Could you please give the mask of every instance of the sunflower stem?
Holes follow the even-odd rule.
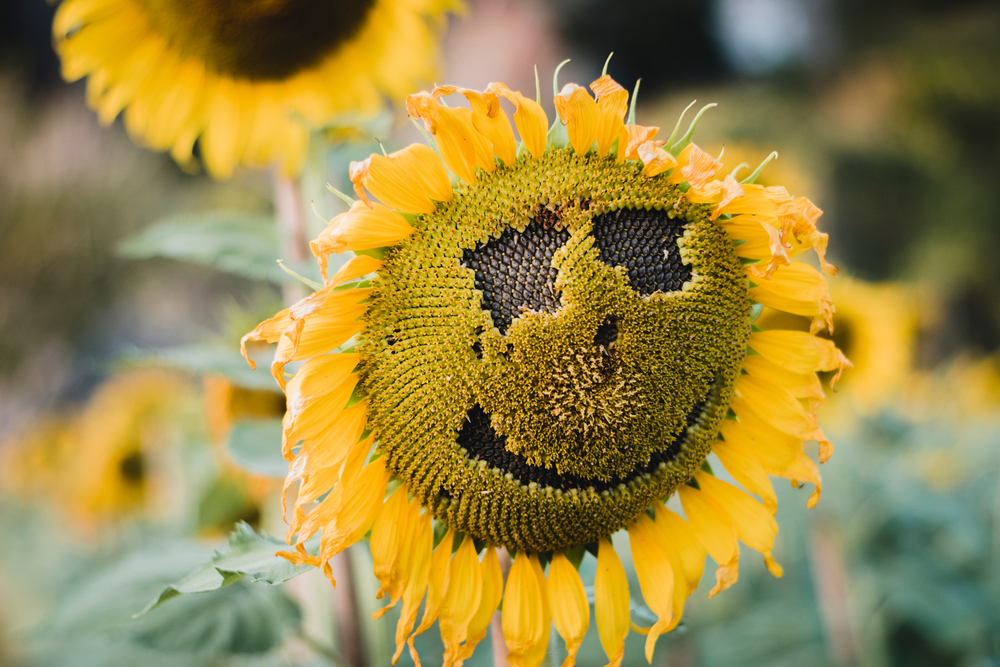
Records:
[[[300,194],[300,184],[298,180],[281,174],[279,169],[274,169],[272,180],[275,210],[278,222],[282,259],[289,262],[294,266],[302,266],[308,257],[308,236],[305,215]],[[283,295],[286,303],[290,305],[304,298],[306,292],[300,282],[287,282],[283,288]]]
[[[345,664],[351,667],[364,667],[368,664],[361,632],[359,607],[354,582],[354,574],[352,564],[352,549],[348,548],[335,555],[330,561],[333,576],[338,585],[334,595],[334,618],[339,638],[339,648]]]

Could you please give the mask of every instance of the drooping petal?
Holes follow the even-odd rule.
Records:
[[[401,568],[406,536],[412,516],[409,505],[407,488],[401,485],[390,496],[382,506],[374,522],[370,543],[373,562],[373,570],[381,585],[376,595],[376,599],[381,599],[388,594],[390,603],[376,611],[374,617],[379,618],[390,608],[394,606],[402,593]]]
[[[790,264],[788,252],[790,248],[783,240],[779,229],[767,223],[764,219],[748,215],[742,215],[719,222],[733,239],[746,241],[735,248],[737,256],[751,259],[768,260],[763,269],[751,267],[751,276],[769,280],[779,266]]]
[[[483,586],[482,572],[472,536],[467,534],[454,556],[449,575],[447,588],[439,615],[439,624],[442,640],[445,647],[443,667],[451,667],[460,657],[461,644],[467,639],[469,626],[479,607],[482,598]]]
[[[539,594],[542,605],[542,634],[540,640],[524,654],[524,667],[540,667],[548,651],[549,641],[552,624],[550,602],[548,598],[546,580],[536,554],[531,554],[529,561],[537,582]]]
[[[579,574],[565,555],[559,551],[555,551],[549,566],[547,589],[554,625],[565,643],[567,655],[561,667],[573,667],[577,653],[589,626],[589,606],[585,590]]]
[[[542,597],[543,589],[534,572],[529,556],[524,551],[518,551],[509,573],[504,592],[503,602],[502,625],[504,638],[508,651],[507,661],[513,667],[526,667],[526,656],[536,646],[541,644],[544,635],[545,613]]]
[[[432,555],[433,532],[430,513],[426,511],[415,518],[412,513],[409,524],[410,529],[404,548],[404,562],[401,567],[404,584],[402,595],[403,602],[395,634],[396,649],[391,662],[395,665],[401,655],[415,623],[421,602],[427,589]],[[418,499],[413,499],[411,513],[420,512],[420,505]]]
[[[623,659],[625,639],[628,633],[630,623],[629,612],[629,591],[627,579],[624,569],[610,541],[605,537],[599,543],[597,571],[594,584],[595,616],[601,644],[609,660],[608,667],[618,667]]]
[[[732,475],[734,479],[750,492],[760,496],[766,508],[774,515],[777,509],[777,500],[774,490],[767,473],[752,449],[745,448],[741,443],[720,440],[713,444],[712,450],[719,458],[726,470]]]
[[[782,568],[771,556],[778,527],[774,518],[764,507],[749,496],[735,487],[705,472],[697,472],[695,477],[703,492],[725,510],[731,519],[740,541],[763,555],[768,569],[775,577],[780,577],[784,574]]]
[[[427,595],[423,617],[420,624],[410,637],[408,643],[411,656],[415,663],[419,667],[420,663],[419,657],[414,647],[413,642],[415,637],[430,628],[439,615],[448,583],[454,537],[454,530],[449,528],[447,532],[433,552],[431,559],[431,566],[429,574]]]
[[[478,609],[469,624],[466,641],[459,652],[459,660],[455,663],[458,667],[471,656],[475,648],[485,637],[489,629],[492,617],[499,605],[503,595],[503,581],[501,569],[495,547],[489,546],[486,550],[480,565],[482,573],[482,594]]]
[[[738,576],[739,550],[736,529],[728,514],[718,503],[698,489],[686,484],[679,488],[678,493],[689,524],[695,534],[718,565],[716,573],[717,584],[708,595],[712,597],[736,583]]]
[[[706,550],[689,525],[679,516],[658,502],[654,504],[655,517],[652,534],[658,540],[661,547],[670,559],[674,575],[674,587],[672,611],[672,619],[665,631],[671,631],[681,620],[687,598],[695,591],[700,582],[704,569]]]
[[[509,167],[516,159],[516,143],[511,125],[506,113],[500,105],[497,95],[491,92],[484,93],[459,87],[458,91],[469,101],[473,114],[472,118],[474,127],[488,140],[492,143],[495,154]]]
[[[656,537],[653,521],[643,512],[628,529],[633,560],[643,597],[648,607],[657,615],[658,619],[648,632],[645,650],[647,660],[651,665],[656,639],[671,626],[675,583],[673,567],[669,557]]]
[[[598,109],[597,104],[586,89],[574,83],[567,83],[554,99],[554,103],[561,122],[565,125],[570,142],[578,156],[583,156],[589,151],[597,136],[598,122]]]

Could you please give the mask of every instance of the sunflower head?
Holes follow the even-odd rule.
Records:
[[[439,615],[448,665],[472,650],[501,599],[495,579],[496,546],[517,553],[503,593],[505,636],[513,664],[539,664],[551,621],[571,648],[587,629],[586,596],[567,555],[587,547],[599,558],[594,602],[602,643],[614,663],[629,629],[627,581],[608,536],[627,528],[644,597],[661,619],[650,629],[649,652],[657,635],[677,625],[686,596],[697,586],[706,549],[719,564],[715,593],[736,581],[739,539],[762,553],[772,573],[781,574],[770,554],[777,529],[769,474],[819,484],[816,466],[802,451],[803,440],[820,440],[823,461],[831,449],[816,420],[815,407],[824,397],[815,372],[849,365],[833,344],[812,334],[830,325],[833,308],[822,273],[792,257],[813,248],[826,272],[826,236],[815,228],[820,209],[778,186],[764,187],[719,174],[723,164],[690,142],[695,122],[684,136],[657,140],[658,128],[625,123],[629,94],[605,74],[586,88],[570,83],[554,92],[559,117],[550,128],[540,104],[495,82],[482,91],[444,86],[408,97],[407,109],[423,126],[432,146],[415,145],[350,167],[358,199],[312,244],[327,286],[257,327],[246,339],[279,342],[272,372],[287,394],[283,448],[292,468],[285,484],[301,483],[288,539],[298,547],[286,557],[319,565],[372,528],[372,551],[383,594],[405,603],[397,634],[399,651],[413,632],[416,610],[426,591],[429,600],[419,633]],[[810,318],[810,331],[764,331],[752,323],[764,305]],[[705,461],[711,451],[759,502],[711,473]],[[457,578],[476,594],[465,601],[439,599]],[[329,255],[347,251],[360,253],[328,277]],[[321,552],[314,556],[301,546],[314,532],[323,531]],[[679,495],[686,520],[662,504]],[[470,108],[442,105],[448,95],[462,95]],[[289,381],[285,364],[306,361]],[[552,594],[572,602],[549,607]],[[469,615],[457,628],[452,615]]]

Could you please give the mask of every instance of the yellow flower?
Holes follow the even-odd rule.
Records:
[[[915,287],[897,283],[872,283],[843,277],[832,284],[830,292],[839,305],[834,320],[836,327],[830,338],[852,360],[853,368],[843,384],[838,386],[838,398],[842,396],[848,400],[851,407],[864,413],[875,411],[900,390],[914,369],[917,335],[921,321],[921,303],[928,304],[928,299],[919,299]],[[789,329],[807,329],[807,320],[789,313],[766,309],[757,322],[762,326]]]
[[[227,178],[238,164],[261,168],[277,162],[288,175],[302,167],[310,130],[338,122],[353,122],[378,113],[385,97],[401,98],[419,82],[433,80],[438,41],[446,11],[458,9],[460,0],[366,0],[359,2],[296,0],[213,0],[192,3],[181,0],[62,0],[53,24],[55,47],[62,60],[64,77],[70,82],[87,76],[87,100],[105,125],[123,111],[125,126],[135,143],[160,151],[168,151],[182,166],[192,162],[192,149],[197,140],[205,167],[213,176]]]
[[[544,142],[545,113],[537,103],[494,82],[482,92],[445,86],[411,96],[406,105],[432,138],[433,150],[417,145],[351,166],[359,200],[311,245],[324,273],[325,286],[244,337],[278,344],[272,372],[288,397],[282,449],[291,466],[286,485],[301,481],[285,557],[329,569],[327,559],[370,531],[375,570],[390,607],[403,599],[396,654],[438,617],[447,665],[460,664],[482,638],[486,620],[500,602],[493,558],[497,546],[517,552],[504,588],[502,625],[511,665],[539,666],[553,624],[566,643],[570,667],[590,622],[586,594],[569,556],[585,547],[598,557],[594,596],[596,628],[610,665],[619,665],[630,626],[646,634],[649,660],[658,636],[674,628],[702,574],[706,552],[717,562],[715,594],[737,582],[741,542],[759,553],[775,577],[782,571],[771,555],[777,530],[772,476],[815,484],[810,506],[819,498],[818,466],[802,452],[804,441],[819,440],[821,462],[833,452],[815,417],[824,396],[816,372],[844,370],[850,364],[832,342],[814,334],[830,328],[834,309],[823,274],[794,257],[815,248],[825,268],[825,237],[814,226],[820,209],[780,188],[715,177],[721,164],[685,137],[656,140],[658,130],[624,123],[628,94],[604,75],[587,89],[571,84],[555,94],[559,118]],[[627,529],[643,595],[658,620],[651,628],[639,628],[630,620],[628,582],[609,536]],[[767,330],[752,324],[763,306],[807,317],[810,331]],[[500,100],[511,101],[522,144],[512,149]],[[706,471],[706,458],[713,450],[742,489]],[[348,251],[360,253],[327,277],[328,254]],[[444,106],[439,97],[462,94],[472,107]],[[321,531],[321,554],[308,554],[303,543]],[[416,606],[427,591],[426,613],[414,632]],[[683,517],[663,505],[675,493],[681,498]],[[303,362],[291,380],[285,370],[290,362]]]
[[[176,418],[185,398],[194,397],[191,388],[178,374],[160,370],[136,370],[116,375],[99,387],[80,413],[61,420],[56,427],[42,425],[35,435],[15,444],[15,460],[10,465],[25,485],[31,479],[32,493],[49,496],[57,506],[67,509],[75,523],[86,528],[99,522],[154,508],[163,493],[164,476],[162,467],[157,462],[163,446],[170,443],[171,422]],[[49,437],[39,437],[48,430]]]

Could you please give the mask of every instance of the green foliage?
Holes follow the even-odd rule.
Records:
[[[227,587],[247,576],[254,582],[261,582],[273,586],[289,580],[309,570],[311,565],[295,565],[283,558],[275,555],[276,551],[288,548],[283,542],[265,533],[258,533],[241,521],[230,538],[228,549],[223,554],[217,551],[209,561],[201,565],[198,569],[177,581],[164,586],[159,594],[136,615],[143,616],[166,601],[182,595],[214,591]],[[318,554],[319,540],[314,538],[307,547],[310,553]]]
[[[236,422],[230,432],[228,442],[229,452],[235,462],[250,472],[270,477],[284,478],[288,471],[288,462],[281,456],[278,445],[281,441],[282,431],[282,421],[279,417],[272,419],[249,419]]]
[[[145,365],[156,364],[185,370],[195,374],[208,374],[221,375],[237,386],[246,389],[275,391],[277,387],[273,377],[264,369],[252,370],[237,349],[211,344],[193,344],[155,349],[151,351],[136,351],[124,357],[125,362]]]
[[[280,246],[277,227],[272,217],[242,213],[211,212],[202,214],[172,216],[152,224],[138,234],[127,239],[120,244],[118,250],[121,256],[132,259],[143,259],[161,257],[211,266],[219,270],[248,278],[280,284],[294,280],[276,263],[280,256]],[[318,269],[313,263],[302,266],[292,266],[294,270],[310,279],[319,277]]]
[[[82,579],[61,599],[42,633],[46,638],[69,644],[108,643],[126,654],[143,655],[143,649],[206,656],[265,653],[282,644],[288,633],[298,628],[301,616],[297,605],[279,589],[253,586],[248,582],[237,581],[243,575],[227,571],[225,582],[234,584],[213,596],[192,596],[156,612],[133,617],[133,613],[158,590],[204,556],[204,547],[186,542],[166,542],[136,551]],[[255,560],[246,554],[234,556],[229,566],[254,568]],[[208,590],[208,577],[201,577],[200,586]],[[237,532],[237,536],[254,535],[245,528]],[[58,646],[47,648],[58,652]]]

